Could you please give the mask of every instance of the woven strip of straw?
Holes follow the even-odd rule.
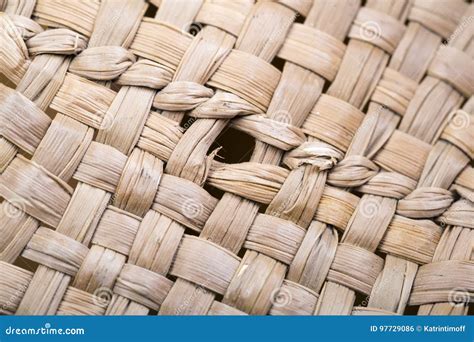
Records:
[[[460,0],[281,0],[277,1],[217,0],[0,0],[0,136],[0,313],[23,315],[247,315],[364,315],[377,314],[466,315],[474,298],[474,98],[473,56],[474,6]]]

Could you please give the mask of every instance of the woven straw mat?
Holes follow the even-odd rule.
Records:
[[[236,0],[0,0],[0,197],[0,313],[23,315],[369,315],[374,314],[467,315],[474,298],[474,116],[474,6],[460,0],[290,0],[268,1]]]

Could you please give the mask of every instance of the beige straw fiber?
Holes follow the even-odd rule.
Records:
[[[16,315],[467,315],[474,300],[474,5],[459,0],[0,0],[0,314]]]

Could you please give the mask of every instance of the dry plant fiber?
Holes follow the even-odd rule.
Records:
[[[0,0],[0,313],[10,315],[247,315],[467,315],[474,299],[474,72],[474,6],[462,0],[72,0]]]

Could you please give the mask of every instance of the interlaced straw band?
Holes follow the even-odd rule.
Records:
[[[240,0],[6,0],[0,2],[0,277],[0,313],[26,315],[244,315],[356,315],[379,314],[466,315],[474,297],[474,168],[474,93],[473,59],[474,7],[461,0],[290,0],[268,1]],[[251,140],[251,152],[241,150]]]

